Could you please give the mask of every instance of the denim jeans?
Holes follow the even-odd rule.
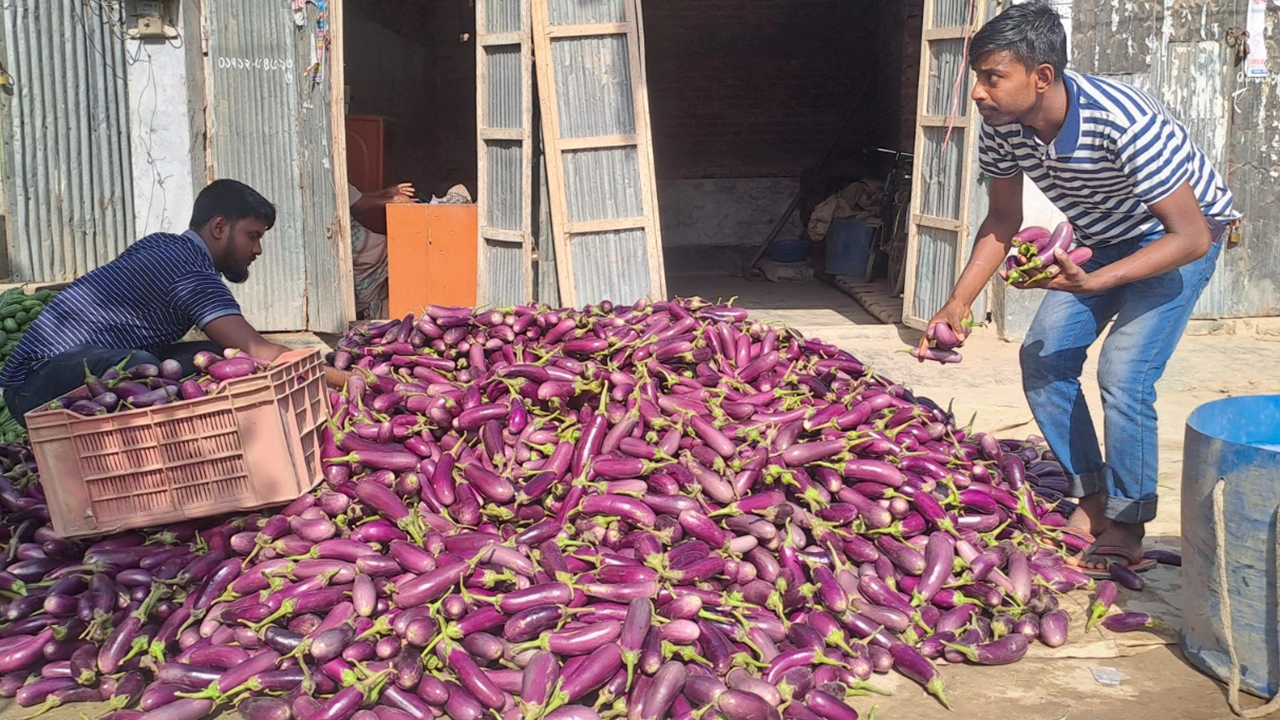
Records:
[[[1157,508],[1158,442],[1155,386],[1186,328],[1196,302],[1212,276],[1222,248],[1223,225],[1210,220],[1213,243],[1207,256],[1174,270],[1097,294],[1083,295],[1057,291],[1048,291],[1029,329],[1020,353],[1024,392],[1043,435],[1070,477],[1070,496],[1080,497],[1106,491],[1106,517],[1122,523],[1144,523],[1155,518]],[[1088,351],[1111,320],[1115,323],[1101,346],[1098,375],[1103,407],[1105,462],[1079,380]],[[1090,272],[1128,256],[1162,236],[1156,235],[1097,248],[1084,269]]]
[[[101,348],[86,345],[71,349],[53,358],[31,373],[21,387],[3,390],[4,402],[17,422],[26,428],[25,414],[44,405],[84,384],[86,368],[96,377],[128,358],[130,365],[147,363],[158,364],[163,359],[175,359],[182,365],[184,376],[195,372],[194,357],[199,351],[206,350],[221,353],[222,347],[210,341],[175,343],[154,354],[137,350]]]

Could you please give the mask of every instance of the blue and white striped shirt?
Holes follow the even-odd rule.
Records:
[[[240,307],[217,271],[205,241],[192,230],[180,235],[161,233],[146,236],[129,247],[116,259],[75,280],[54,298],[27,330],[0,373],[0,388],[16,388],[50,359],[77,346],[87,345],[101,348],[156,351],[181,339],[194,326],[200,328],[220,317],[241,314]]]
[[[1080,243],[1106,245],[1132,238],[1150,236],[1164,231],[1161,222],[1150,212],[1150,206],[1165,199],[1185,182],[1191,186],[1206,216],[1225,222],[1237,218],[1232,194],[1202,151],[1194,144],[1185,127],[1151,96],[1131,86],[1107,79],[1067,72],[1064,77],[1070,105],[1063,127],[1051,144],[1042,143],[1031,129],[1017,123],[993,127],[982,125],[978,157],[982,171],[994,177],[1010,177],[1022,170],[1073,223]]]

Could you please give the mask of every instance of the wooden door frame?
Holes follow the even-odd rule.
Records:
[[[356,319],[352,239],[346,133],[345,58],[345,21],[343,0],[328,0],[330,46],[328,55],[329,61],[326,69],[330,84],[330,103],[331,131],[330,142],[334,184],[336,214],[330,229],[338,255],[337,261],[344,270],[339,273],[343,301],[342,316],[348,324]]]
[[[970,198],[974,185],[976,131],[980,128],[971,111],[961,116],[929,115],[929,82],[933,64],[931,51],[933,42],[967,38],[985,20],[987,0],[972,0],[975,9],[970,26],[933,28],[937,0],[925,0],[922,28],[921,56],[918,83],[915,147],[911,197],[912,209],[909,226],[902,317],[905,325],[923,331],[929,319],[915,316],[921,227],[933,228],[956,233],[956,263],[952,280],[957,279],[967,263],[969,252],[972,202]],[[950,127],[963,133],[961,163],[959,219],[952,219],[926,215],[923,211],[924,187],[925,141],[926,129]],[[969,98],[961,97],[957,103],[967,103]]]

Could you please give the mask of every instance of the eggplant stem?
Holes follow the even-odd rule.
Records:
[[[296,600],[293,598],[288,598],[281,603],[281,608],[268,616],[262,621],[258,623],[247,623],[248,627],[256,633],[261,633],[266,626],[271,624],[279,619],[293,614],[296,606]]]
[[[733,657],[738,659],[741,662],[747,665],[761,669],[769,667],[769,664],[756,659],[745,653],[736,653]]]
[[[50,695],[44,701],[34,712],[26,716],[22,720],[30,720],[43,714],[55,708],[59,707],[63,703]]]

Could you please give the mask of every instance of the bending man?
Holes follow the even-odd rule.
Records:
[[[1093,248],[1093,259],[1077,267],[1059,250],[1057,275],[1033,285],[1049,290],[1026,336],[1020,355],[1024,391],[1039,427],[1067,471],[1079,508],[1068,521],[1070,530],[1093,544],[1076,562],[1098,574],[1117,561],[1141,571],[1151,563],[1143,560],[1144,527],[1156,515],[1158,438],[1154,388],[1189,321],[1192,310],[1214,270],[1226,224],[1237,218],[1230,191],[1181,123],[1148,94],[1117,81],[1067,72],[1066,36],[1059,17],[1049,5],[1039,0],[1005,10],[974,35],[969,61],[976,75],[972,97],[983,120],[979,153],[981,169],[990,177],[988,214],[978,232],[972,256],[949,300],[934,319],[963,332],[961,321],[980,292],[997,271],[1022,223],[1022,182],[1029,177],[1072,222],[1078,239]],[[1114,323],[1102,345],[1098,377],[1104,408],[1105,462],[1079,380],[1086,355],[1109,323]]]
[[[234,180],[217,180],[204,189],[196,199],[189,229],[180,234],[158,233],[141,238],[114,260],[75,280],[50,303],[24,335],[0,374],[4,400],[14,417],[25,426],[24,414],[82,385],[86,368],[96,376],[131,356],[131,364],[172,358],[182,362],[187,373],[194,372],[193,357],[201,349],[237,348],[268,362],[289,348],[267,341],[247,322],[224,280],[241,284],[248,279],[250,266],[263,251],[262,240],[277,218],[274,206],[250,187]],[[178,343],[195,326],[211,339],[206,343]]]

